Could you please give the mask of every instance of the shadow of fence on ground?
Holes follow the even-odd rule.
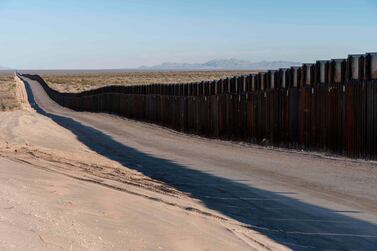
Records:
[[[246,225],[251,229],[255,230],[269,237],[275,241],[296,250],[374,250],[377,246],[377,225],[343,215],[339,212],[301,202],[301,201],[287,197],[284,193],[276,193],[255,188],[237,181],[215,176],[209,173],[195,170],[168,160],[144,153],[118,142],[108,135],[89,126],[83,124],[71,118],[49,113],[42,109],[35,101],[30,84],[25,81],[29,102],[37,112],[51,119],[58,124],[74,133],[78,140],[94,151],[127,167],[138,171],[151,178],[162,181],[179,190],[189,194],[194,198],[200,200],[204,205]]]

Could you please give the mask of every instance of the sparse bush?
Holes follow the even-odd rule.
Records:
[[[130,85],[149,84],[162,83],[166,84],[179,83],[185,83],[207,81],[242,75],[256,73],[252,71],[186,71],[176,72],[170,71],[172,72],[128,72],[106,73],[80,73],[74,74],[66,73],[42,74],[42,76],[51,87],[62,92],[78,92],[110,85]]]
[[[19,104],[16,98],[16,83],[15,83],[13,75],[0,75],[0,111],[9,111],[14,110],[19,108]]]

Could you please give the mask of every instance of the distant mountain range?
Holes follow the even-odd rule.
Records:
[[[203,63],[176,63],[166,62],[158,65],[152,66],[142,66],[137,69],[139,70],[272,70],[282,68],[289,68],[287,67],[302,65],[298,62],[284,61],[269,61],[253,62],[245,60],[241,60],[232,58],[230,59],[219,59],[211,60],[207,62]],[[12,69],[2,66],[0,66],[1,71],[11,70]]]
[[[203,63],[192,64],[188,63],[170,63],[168,62],[153,66],[142,66],[138,68],[141,70],[272,70],[281,68],[285,68],[293,66],[302,65],[298,62],[282,61],[270,61],[252,62],[244,60],[235,59],[231,58],[232,59],[217,59],[213,60]]]

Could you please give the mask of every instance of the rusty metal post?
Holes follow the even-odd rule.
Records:
[[[321,60],[316,62],[316,83],[318,84],[322,84],[329,83],[329,75],[330,77],[329,71],[330,61],[326,60]]]
[[[221,91],[222,85],[221,79],[217,81],[216,84],[216,95],[221,95]]]
[[[262,91],[266,90],[267,86],[267,74],[266,72],[262,72],[257,75],[259,75],[259,79],[260,89]]]
[[[280,72],[280,88],[285,89],[289,87],[290,86],[289,83],[289,75],[290,69],[284,68],[279,70]]]
[[[250,74],[251,80],[251,91],[254,92],[257,90],[257,82],[256,84],[257,79],[257,75],[253,74],[251,76]]]
[[[259,74],[255,75],[255,89],[257,92],[261,91],[261,75],[258,73]]]
[[[192,88],[193,86],[192,92],[193,96],[198,96],[199,86],[199,82],[193,83],[193,84]]]
[[[164,95],[164,89],[162,88],[164,88],[162,84],[159,84],[159,95]]]
[[[205,92],[205,96],[209,96],[210,94],[210,82],[208,81],[206,81],[204,85]]]
[[[360,80],[364,79],[364,55],[359,54],[357,55],[349,55],[347,59],[346,80]]]
[[[312,86],[315,84],[315,64],[307,64],[307,69],[306,84]]]
[[[300,87],[301,71],[301,67],[291,67],[292,79],[292,87],[294,88],[298,88]]]
[[[369,53],[371,61],[370,65],[371,79],[377,79],[377,53]]]
[[[268,89],[268,74],[269,73],[265,72],[261,74],[261,82],[263,90],[264,91]]]
[[[164,95],[164,85],[163,84],[159,84],[159,93],[160,95]]]
[[[248,93],[252,91],[251,85],[252,81],[252,75],[248,75],[247,77],[246,75],[245,86],[245,92]]]
[[[167,86],[166,84],[166,95],[170,96],[171,94],[172,96],[172,91],[173,87],[172,89],[172,84],[168,84]]]
[[[377,52],[373,52],[375,53],[367,53],[365,57],[366,60],[365,65],[365,79],[368,80],[373,79],[377,79]]]
[[[211,81],[210,84],[210,95],[213,96],[211,95],[216,95],[217,91],[217,81],[215,80],[213,81]]]
[[[237,78],[235,77],[234,77],[230,79],[230,84],[229,91],[231,94],[235,94],[237,92],[236,87]]]
[[[277,87],[277,77],[278,75],[276,70],[269,70],[267,74],[267,88],[270,89],[276,89]]]
[[[228,78],[227,77],[224,81],[224,93],[222,94],[229,94],[230,92],[230,79]]]
[[[312,86],[314,81],[313,82],[314,76],[314,64],[303,64],[301,68],[301,85],[304,86]]]
[[[222,93],[222,81],[220,78],[216,83],[216,95],[221,95]]]
[[[280,69],[278,69],[277,71],[276,69],[275,76],[275,89],[282,89],[282,75]]]
[[[170,94],[171,84],[163,84],[164,90],[164,95],[169,96]]]
[[[261,83],[260,78],[260,74],[258,74],[260,73],[256,74],[254,80],[255,78],[255,91],[257,92],[261,90],[261,86],[260,81]]]
[[[157,84],[153,84],[152,87],[152,91],[153,95],[158,95],[159,93],[159,85]]]
[[[158,88],[158,84],[151,84],[151,94],[156,95],[157,93]]]
[[[272,73],[271,75],[271,70],[268,70],[265,75],[266,80],[265,78],[266,85],[265,86],[265,90],[267,90],[271,88],[271,77]]]
[[[221,95],[223,92],[223,80],[221,79],[217,81],[216,86],[216,95]]]
[[[240,94],[244,93],[245,91],[245,77],[243,76],[239,76],[237,79],[236,85],[237,93]]]
[[[184,94],[184,84],[178,84],[178,96],[183,96]]]
[[[160,93],[160,85],[158,84],[154,84],[153,87],[153,94],[155,95],[159,95]]]
[[[206,96],[207,92],[207,83],[208,82],[204,81],[202,83],[202,95],[205,96]]]
[[[180,89],[180,96],[184,96],[185,92],[185,84],[181,83],[180,85],[179,83]]]
[[[194,96],[195,94],[195,83],[190,83],[189,86],[189,96]]]
[[[184,84],[183,85],[183,96],[186,97],[188,96],[188,84],[186,83]]]
[[[200,82],[198,85],[198,96],[202,96],[203,94],[203,82]]]
[[[193,96],[197,96],[198,87],[198,83],[192,83],[191,94]]]
[[[345,81],[346,71],[346,60],[344,59],[332,59],[330,63],[330,82],[339,84],[344,82]]]
[[[166,95],[168,96],[172,95],[172,84],[167,84],[166,87]]]

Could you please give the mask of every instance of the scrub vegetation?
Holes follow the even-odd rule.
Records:
[[[14,79],[14,76],[10,74],[0,74],[0,111],[7,111],[14,110],[19,108],[19,103],[16,96],[16,83]]]
[[[177,71],[143,72],[90,72],[70,73],[58,72],[41,74],[47,83],[53,88],[62,92],[78,92],[110,85],[128,85],[151,84],[162,83],[166,84],[181,83],[189,83],[194,82],[207,81],[248,74],[255,73],[255,71]]]

